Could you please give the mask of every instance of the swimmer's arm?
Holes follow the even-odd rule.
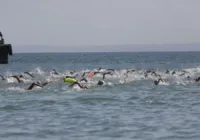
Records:
[[[109,72],[109,70],[114,72],[116,70],[112,69],[107,69]]]
[[[27,90],[32,90],[34,86],[34,83],[32,83],[28,88]]]
[[[84,75],[91,72],[84,72],[82,75],[82,77],[86,76]]]
[[[163,82],[165,81],[161,78],[158,80]]]
[[[50,82],[46,82],[41,85],[44,86],[50,83],[52,83],[52,81],[48,81]]]
[[[97,70],[100,71],[102,68],[101,67]]]
[[[42,88],[43,86],[40,85],[36,83],[32,83],[28,88],[27,90],[32,90],[34,86],[37,86]]]
[[[33,78],[34,77],[33,74],[29,73],[30,72],[25,72],[23,73],[27,74]]]
[[[200,77],[199,76],[198,78],[194,80],[197,82],[200,80]]]
[[[80,88],[83,89],[89,89],[85,86],[80,85],[80,83],[77,83]]]
[[[82,77],[84,77],[86,73],[84,72],[82,75]]]
[[[44,86],[36,83],[35,83],[34,84],[34,85],[42,88]]]
[[[105,75],[109,74],[112,75],[112,73],[110,72],[105,73],[103,75],[103,79],[105,79]]]
[[[14,76],[10,76],[12,77],[16,79],[18,79],[16,80],[20,83],[23,81],[18,78],[20,77]]]
[[[55,71],[54,72],[55,75],[59,75],[59,73]]]
[[[79,81],[83,81],[88,82],[88,80],[84,78],[83,78]]]
[[[3,79],[1,80],[5,80],[4,76],[0,75],[0,77]]]
[[[94,72],[94,75],[101,73],[102,72]]]

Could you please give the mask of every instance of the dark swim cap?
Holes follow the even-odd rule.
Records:
[[[99,86],[103,85],[103,82],[102,81],[98,81],[98,84],[96,85],[101,85]]]

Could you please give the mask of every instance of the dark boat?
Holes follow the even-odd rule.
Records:
[[[0,31],[0,38],[1,36],[0,45],[0,64],[8,64],[8,55],[12,55],[13,54],[12,49],[12,45],[10,44],[4,44],[4,41],[2,33]]]

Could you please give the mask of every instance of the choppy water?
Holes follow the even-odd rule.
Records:
[[[0,80],[0,138],[5,140],[26,139],[46,139],[50,140],[63,139],[74,139],[89,140],[100,139],[104,140],[119,139],[127,140],[131,139],[150,140],[200,140],[200,84],[194,80],[200,76],[200,52],[191,52],[183,53],[173,52],[167,53],[89,53],[31,54],[16,54],[10,58],[10,63],[7,65],[0,65],[0,74],[4,76],[6,80]],[[69,84],[63,82],[59,78],[65,75],[70,75],[70,71],[77,71],[73,74],[80,74],[86,71],[96,72],[100,67],[106,69],[111,68],[115,69],[114,75],[106,77],[104,86],[96,86],[98,80],[102,79],[102,75],[96,75],[92,78],[85,76],[90,82],[81,84],[88,86],[89,90],[82,90],[77,87],[69,88]],[[43,88],[39,88],[28,91],[26,90],[32,82],[39,81],[43,82],[47,80],[52,80],[53,82]],[[154,81],[159,78],[150,74],[146,78],[143,73],[149,69],[154,69],[165,81],[158,86],[154,85]],[[30,71],[36,77],[32,78],[26,74],[24,79],[25,83],[19,83],[14,79],[8,76],[22,74],[26,71]],[[60,75],[53,75],[50,71],[55,68]],[[127,69],[134,69],[137,71],[125,75]],[[170,69],[170,74],[165,73],[166,69]],[[171,74],[173,70],[177,70],[176,74]],[[184,70],[188,72],[180,77]],[[190,80],[186,79],[188,75],[192,78]],[[103,72],[108,70],[100,70]]]

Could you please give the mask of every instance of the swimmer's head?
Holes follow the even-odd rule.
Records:
[[[187,79],[190,80],[192,78],[189,76],[187,76]]]
[[[75,73],[75,71],[70,71],[70,73],[71,75]]]
[[[172,75],[176,74],[176,71],[174,71],[173,70]]]
[[[98,81],[97,85],[102,86],[103,85],[103,81],[99,80],[101,81]]]
[[[38,84],[41,84],[41,82],[39,81],[35,82]]]
[[[155,80],[154,83],[156,85],[160,84],[159,83],[159,81]]]
[[[19,78],[23,78],[23,75],[19,75]]]

